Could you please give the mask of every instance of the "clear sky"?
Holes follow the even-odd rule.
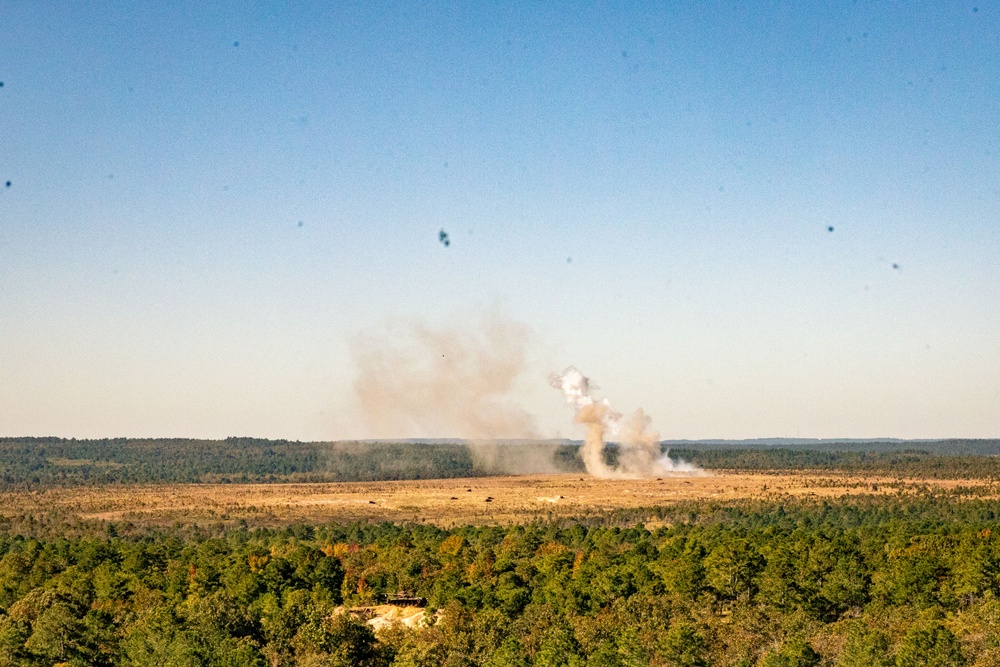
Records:
[[[645,408],[664,438],[1000,436],[1000,6],[996,2],[458,3],[87,3],[8,0],[0,9],[0,435],[266,437],[325,439],[371,435],[354,415],[352,341],[395,317],[447,325],[494,309],[532,328],[531,364],[517,396],[547,434],[570,435],[569,413],[545,376],[575,363],[622,409]]]

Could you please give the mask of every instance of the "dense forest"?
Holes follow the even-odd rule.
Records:
[[[32,485],[73,485],[125,483],[275,482],[359,481],[477,476],[488,472],[477,468],[468,446],[451,443],[368,443],[360,442],[310,443],[235,437],[220,441],[181,439],[126,439],[72,440],[53,438],[0,438],[0,480],[9,487]]]
[[[4,438],[0,440],[0,484],[7,489],[55,485],[83,485],[116,483],[283,482],[359,481],[469,477],[532,471],[583,471],[578,442],[504,443],[484,449],[453,442],[311,442],[234,438],[218,441],[181,439],[116,439]],[[670,456],[690,461],[707,469],[757,471],[797,469],[836,470],[886,475],[957,478],[1000,478],[1000,440],[955,440],[928,442],[852,442],[786,446],[710,445],[687,444],[670,450]],[[616,448],[611,444],[606,453],[609,462],[614,463]]]
[[[722,449],[761,450],[776,450],[787,449],[814,452],[876,452],[881,453],[917,451],[930,454],[945,455],[966,455],[989,456],[1000,455],[1000,439],[958,439],[936,440],[901,440],[897,439],[875,440],[866,439],[840,440],[793,439],[749,440],[664,441],[663,445],[671,448],[692,449],[697,451]]]
[[[671,449],[670,456],[694,462],[705,469],[751,471],[811,470],[871,474],[899,477],[958,479],[965,478],[1000,479],[1000,455],[942,454],[916,449],[879,451],[835,450],[801,450],[785,448],[757,449],[713,448],[709,449]]]
[[[507,527],[468,527],[446,530],[427,525],[297,525],[278,530],[185,526],[163,529],[80,522],[62,523],[41,517],[7,517],[0,526],[0,665],[432,666],[578,666],[701,665],[778,667],[832,665],[847,667],[996,665],[1000,659],[1000,502],[926,495],[783,503],[689,504],[655,509],[662,527],[650,530],[615,517]],[[362,617],[342,611],[376,603],[399,590],[427,598],[430,627],[411,629],[394,626],[375,633]]]

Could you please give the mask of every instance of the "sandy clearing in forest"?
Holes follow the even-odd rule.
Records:
[[[700,476],[668,476],[658,479],[603,480],[571,474],[358,483],[142,485],[64,488],[0,494],[0,513],[11,514],[51,511],[87,518],[148,524],[246,521],[253,525],[275,525],[303,519],[310,522],[372,520],[429,522],[443,526],[470,524],[502,524],[560,517],[590,515],[608,510],[657,506],[693,500],[779,499],[783,497],[835,497],[858,494],[913,492],[923,487],[942,490],[975,486],[981,495],[998,496],[1000,488],[990,482],[973,480],[904,479],[831,473],[752,474],[717,472]]]

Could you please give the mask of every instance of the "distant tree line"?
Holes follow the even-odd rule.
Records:
[[[948,455],[1000,456],[1000,439],[951,439],[929,440],[814,440],[777,439],[771,440],[691,441],[665,441],[664,445],[676,448],[701,451],[721,449],[736,450],[773,450],[786,449],[802,451],[845,452],[920,452],[929,454]]]
[[[330,482],[474,477],[525,471],[516,464],[528,460],[543,464],[539,469],[572,472],[583,472],[578,444],[499,444],[487,459],[463,444],[451,442],[306,442],[233,437],[222,440],[166,439],[121,439],[0,438],[0,484],[9,489],[51,486],[150,483]],[[755,471],[788,470],[836,470],[871,474],[939,478],[1000,478],[1000,456],[990,454],[996,441],[954,441],[957,454],[949,454],[945,444],[900,449],[900,443],[863,443],[871,449],[861,450],[854,447],[817,448],[688,446],[669,450],[669,456],[691,461],[707,469]],[[613,466],[618,449],[611,444],[604,454]]]
[[[1000,455],[940,454],[916,449],[880,451],[832,450],[801,450],[781,448],[754,449],[715,448],[711,449],[670,449],[670,456],[690,461],[704,468],[749,471],[807,470],[838,471],[889,476],[953,479],[1000,479]]]
[[[479,474],[467,447],[458,444],[408,443],[331,443],[235,438],[218,441],[185,439],[103,439],[85,440],[46,438],[0,439],[0,480],[7,487],[25,486],[154,483],[187,483],[359,481],[461,477]]]

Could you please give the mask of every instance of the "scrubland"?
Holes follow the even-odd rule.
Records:
[[[13,514],[51,511],[83,518],[148,525],[167,525],[177,522],[245,522],[252,525],[276,526],[298,521],[314,522],[393,521],[426,522],[445,527],[465,525],[508,524],[557,518],[601,517],[611,511],[648,508],[693,501],[780,500],[784,498],[816,497],[829,499],[854,495],[912,494],[929,489],[972,497],[996,497],[1000,486],[991,481],[928,479],[790,471],[754,474],[717,471],[698,475],[679,475],[640,479],[601,480],[577,474],[541,475],[347,483],[102,485],[0,493],[0,505]]]

